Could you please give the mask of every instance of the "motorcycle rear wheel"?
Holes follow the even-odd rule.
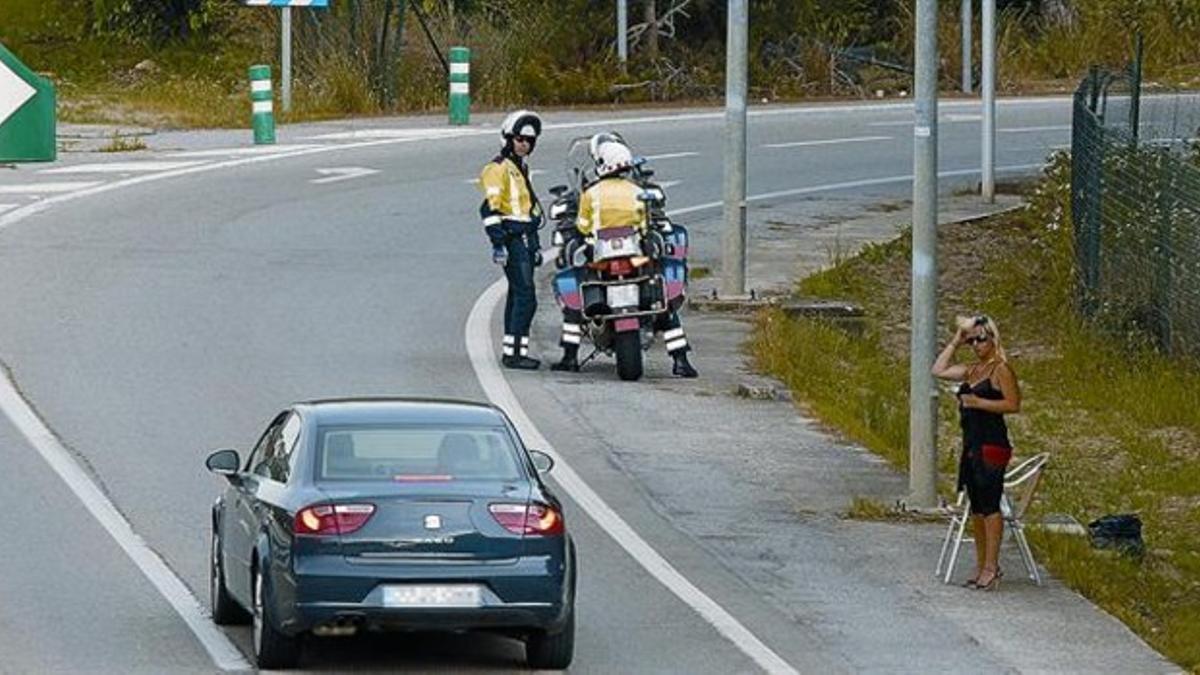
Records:
[[[626,381],[636,381],[643,375],[643,358],[640,331],[631,330],[626,332],[619,333],[615,336],[614,347],[617,365],[617,372],[620,379]]]

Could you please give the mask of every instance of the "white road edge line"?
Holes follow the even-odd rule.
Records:
[[[864,137],[858,137],[802,141],[768,144],[764,144],[763,147],[768,148],[782,148],[803,147],[833,145],[851,143],[857,143],[883,141],[893,140],[892,136],[866,136]]]
[[[555,460],[553,478],[610,537],[657,580],[694,610],[707,622],[768,673],[777,674],[795,674],[796,670],[762,642],[715,601],[694,585],[659,554],[584,481],[554,448],[527,416],[500,370],[492,350],[491,318],[503,298],[506,282],[502,277],[486,289],[472,308],[466,325],[465,336],[470,359],[479,381],[489,400],[507,413],[527,443],[551,454]]]
[[[389,139],[310,147],[298,147],[291,151],[204,164],[197,166],[139,176],[101,184],[85,183],[71,185],[81,189],[41,200],[0,215],[0,231],[29,217],[47,210],[55,205],[128,187],[202,173],[303,156],[429,140],[445,140],[444,136],[435,135],[427,137]],[[31,410],[6,372],[0,372],[0,393],[11,391],[11,395],[0,395],[0,409],[19,428],[16,420]],[[711,114],[666,116],[604,120],[560,125],[548,125],[547,128],[574,128],[590,126],[611,126],[617,124],[671,122],[681,119],[723,119],[724,113]],[[218,666],[224,669],[245,670],[241,665],[226,669],[203,636],[211,635],[213,627],[206,622],[202,625],[195,625],[180,611],[181,616],[209,652]],[[1000,99],[998,105],[1042,104],[1059,104],[1072,100],[1071,98]],[[822,108],[794,108],[759,111],[761,115],[801,114],[822,112]],[[856,106],[836,106],[840,111],[912,108],[912,103],[889,106],[860,105]],[[216,631],[216,647],[224,654],[227,647],[242,657],[224,634]],[[97,489],[68,454],[60,454],[59,459],[70,463],[93,489]],[[121,519],[129,534],[142,544],[148,554],[161,561],[127,523]],[[191,606],[201,606],[177,577],[173,580],[187,595]],[[719,206],[721,201],[673,212],[677,214]],[[5,192],[4,188],[17,188],[13,192],[29,192],[32,186],[0,186],[0,194]],[[43,429],[49,438],[54,438],[44,423],[34,415],[38,428]],[[480,131],[469,135],[484,135],[494,132]],[[75,489],[62,472],[60,477]],[[77,496],[83,501],[82,493],[76,492]],[[877,181],[866,184],[883,184]],[[801,189],[800,194],[811,189]],[[830,108],[824,108],[824,112],[830,112]],[[172,574],[164,565],[165,572]],[[46,462],[51,460],[43,454]],[[137,561],[132,552],[130,557]]]
[[[610,537],[650,574],[702,617],[720,633],[768,673],[798,673],[793,667],[761,641],[726,610],[682,575],[608,505],[574,470],[554,448],[524,411],[500,369],[493,351],[492,318],[503,297],[507,280],[501,278],[489,286],[480,296],[470,312],[465,329],[465,341],[472,366],[488,399],[508,414],[526,442],[549,453],[555,460],[554,479]],[[758,201],[776,197],[911,181],[912,175],[813,186],[750,196],[746,201]],[[723,202],[713,202],[668,212],[674,216],[722,206]],[[1041,163],[1001,167],[998,171],[1018,171],[1043,167]],[[942,172],[938,176],[949,177],[979,173],[978,169]]]
[[[209,614],[157,553],[151,549],[92,480],[21,396],[5,372],[0,379],[0,405],[14,425],[79,499],[83,505],[117,543],[190,628],[217,666],[224,670],[250,670],[250,664],[222,631],[211,622]]]
[[[997,133],[1031,133],[1040,132],[1063,131],[1068,131],[1072,129],[1072,125],[1055,125],[1051,126],[1042,126],[1020,127],[1003,128],[997,129]]]

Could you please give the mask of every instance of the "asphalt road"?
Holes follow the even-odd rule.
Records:
[[[23,395],[154,552],[205,602],[208,508],[219,487],[201,464],[210,449],[247,448],[275,412],[293,400],[342,395],[421,395],[483,398],[462,337],[467,316],[480,294],[497,276],[477,219],[478,193],[470,181],[497,147],[496,135],[476,129],[437,140],[422,139],[441,119],[309,126],[281,132],[281,139],[318,146],[288,158],[207,169],[201,163],[179,168],[193,172],[158,180],[151,171],[112,172],[80,165],[103,160],[70,156],[49,175],[34,168],[0,175],[0,201],[10,205],[0,223],[0,356]],[[215,666],[185,625],[18,433],[0,418],[0,458],[6,469],[1,493],[0,671],[213,671]],[[572,502],[567,510],[582,556],[577,672],[739,672],[756,670],[756,663],[651,576]],[[831,184],[884,199],[910,197],[912,110],[901,107],[770,109],[750,119],[750,193],[762,204],[804,198],[787,192]],[[556,180],[568,136],[616,128],[656,165],[663,180],[682,181],[669,189],[671,208],[687,208],[720,200],[722,114],[690,112],[678,117],[656,111],[622,123],[600,113],[555,115],[533,161],[542,195]],[[593,486],[685,575],[702,579],[701,587],[779,656],[800,671],[845,667],[803,628],[722,568],[720,562],[647,513],[633,486],[606,477]],[[306,666],[330,670],[442,669],[521,669],[519,644],[447,635],[436,639],[386,638],[332,642],[310,653]],[[1002,104],[997,166],[1030,167],[1069,138],[1069,102],[1055,98]],[[944,105],[939,168],[961,185],[978,166],[978,106]],[[93,183],[102,190],[17,219],[20,208],[65,190],[48,182]],[[171,137],[179,152],[244,143],[245,133],[212,132]],[[378,173],[315,185],[319,168],[362,167]],[[714,256],[719,240],[694,241],[697,255]],[[572,446],[571,436],[560,428],[547,439],[559,448]],[[139,184],[106,190],[124,175],[150,178]],[[702,477],[682,476],[680,489],[704,490]],[[177,161],[218,162],[235,155],[218,153]],[[246,650],[247,631],[230,630],[231,639]],[[166,151],[121,161],[166,160]],[[352,131],[356,139],[307,138]],[[535,420],[561,411],[530,408]]]

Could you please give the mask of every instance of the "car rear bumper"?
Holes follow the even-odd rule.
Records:
[[[344,626],[376,630],[452,630],[496,628],[556,630],[565,625],[572,602],[571,571],[554,556],[523,557],[501,563],[438,565],[381,563],[365,564],[348,562],[339,556],[313,556],[296,560],[296,572],[291,575],[288,607],[280,607],[281,627],[287,633],[295,634],[321,627]],[[385,604],[383,587],[404,584],[478,584],[484,587],[482,607],[392,607]]]

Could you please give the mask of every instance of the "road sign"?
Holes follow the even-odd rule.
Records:
[[[244,4],[250,6],[292,7],[314,7],[323,8],[329,6],[329,0],[243,0]]]
[[[56,157],[56,126],[55,93],[53,84],[38,76],[0,44],[0,162],[53,161]]]

